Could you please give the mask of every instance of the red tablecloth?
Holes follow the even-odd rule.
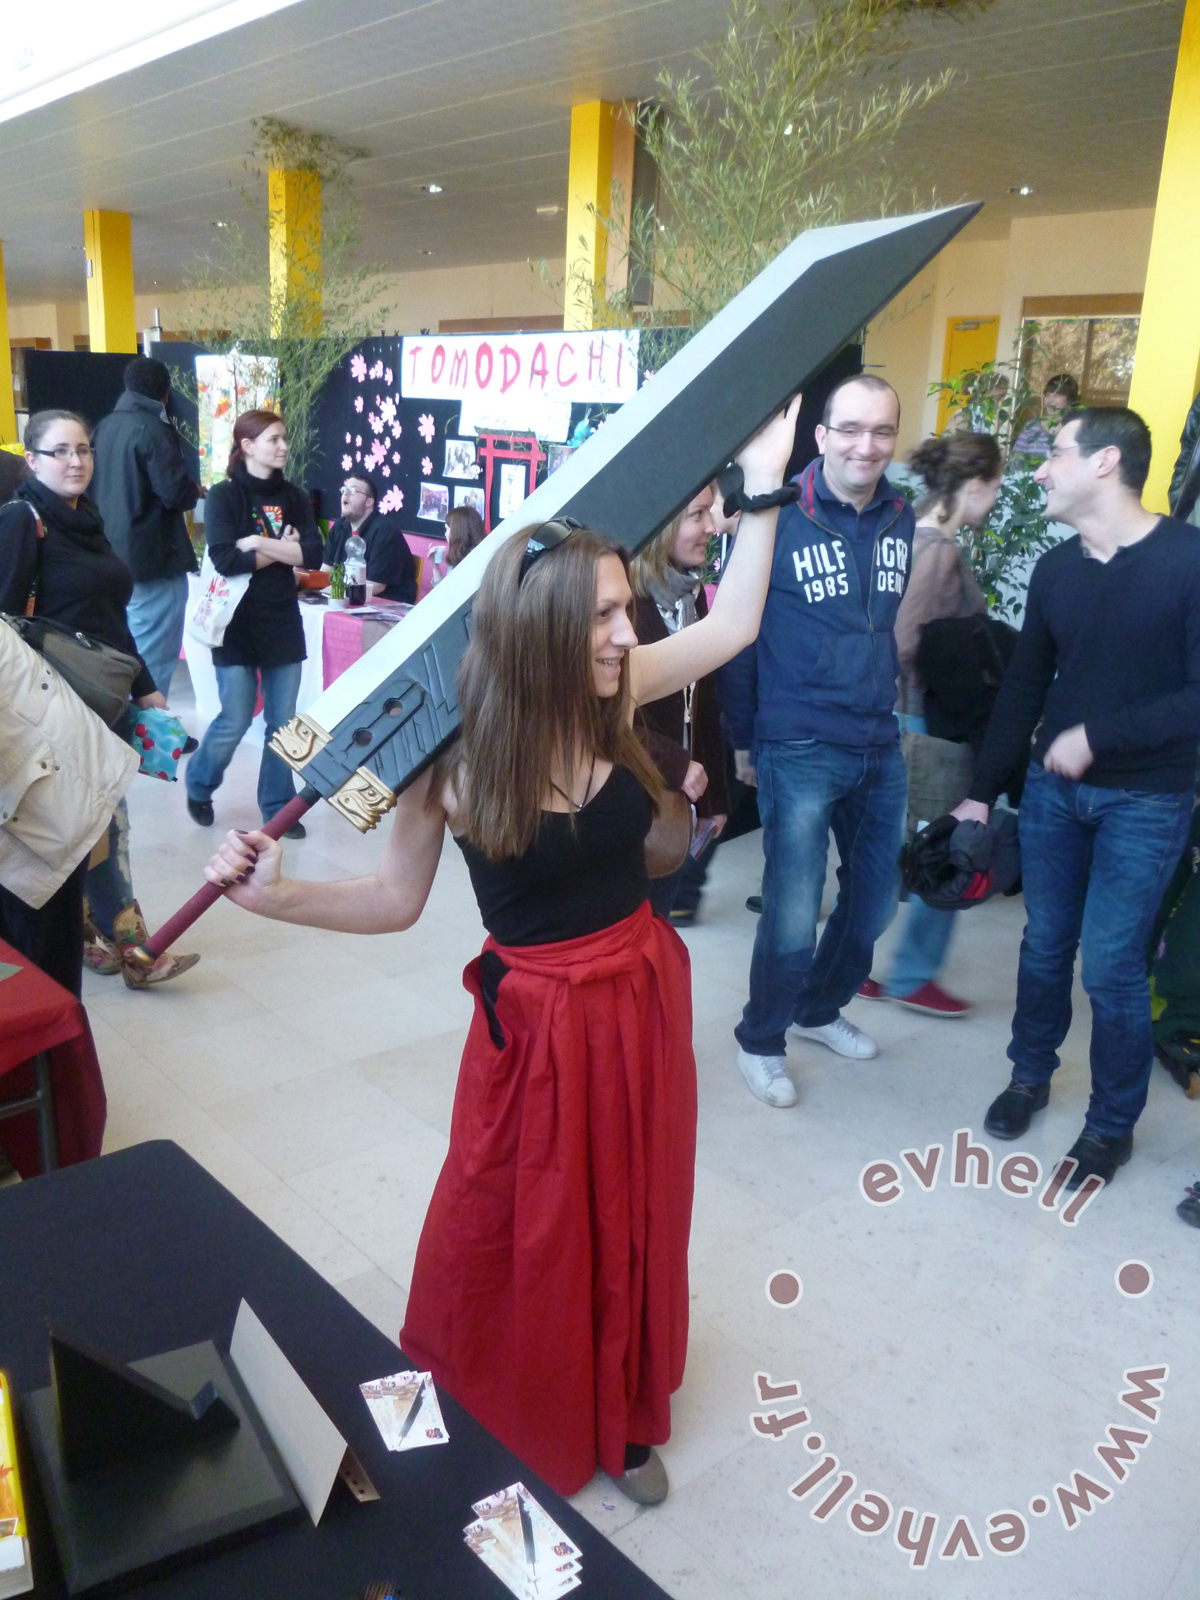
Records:
[[[34,1089],[31,1058],[46,1050],[49,1054],[54,1094],[60,1165],[65,1165],[99,1156],[106,1117],[106,1102],[103,1082],[85,1009],[77,999],[0,939],[0,962],[21,967],[19,972],[0,981],[0,1099],[19,1099]],[[40,1171],[35,1113],[0,1120],[0,1144],[22,1177],[35,1177]]]
[[[324,616],[322,635],[322,663],[323,685],[327,688],[377,641],[390,620],[398,621],[412,609],[409,604],[373,598],[364,608],[352,610],[328,610]],[[364,629],[369,635],[364,641]]]

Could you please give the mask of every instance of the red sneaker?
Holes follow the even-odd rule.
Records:
[[[880,984],[872,978],[866,978],[860,986],[857,992],[859,997],[869,1000],[883,1001],[889,998]]]
[[[946,1018],[959,1018],[969,1013],[973,1008],[970,1002],[953,997],[933,982],[927,982],[907,996],[894,997],[897,1004],[930,1015]]]

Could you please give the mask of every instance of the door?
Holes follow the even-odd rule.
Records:
[[[965,371],[973,370],[996,358],[1000,320],[998,315],[985,317],[952,317],[947,320],[944,361],[942,375],[943,381],[949,381]],[[937,432],[942,432],[948,423],[949,397],[943,392],[939,402],[937,422]]]

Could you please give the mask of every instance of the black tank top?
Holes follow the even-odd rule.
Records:
[[[464,855],[485,927],[498,944],[520,946],[576,939],[613,925],[633,913],[648,896],[649,884],[645,863],[644,842],[654,817],[651,798],[629,769],[617,766],[591,800],[571,817],[566,813],[544,811],[534,842],[525,855],[494,862],[461,837],[456,839]]]

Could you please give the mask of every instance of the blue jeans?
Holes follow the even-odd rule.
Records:
[[[1012,1040],[1008,1051],[1016,1083],[1046,1085],[1059,1063],[1058,1050],[1070,1027],[1072,979],[1076,949],[1082,946],[1082,980],[1092,1007],[1091,1062],[1092,1088],[1086,1128],[1110,1138],[1129,1134],[1145,1104],[1154,1054],[1147,970],[1147,946],[1156,912],[1186,842],[1193,802],[1192,792],[1162,794],[1109,789],[1067,780],[1031,764],[1018,815],[1027,923],[1021,946]]]
[[[164,579],[135,583],[127,611],[127,620],[138,651],[159,691],[168,699],[172,676],[180,656],[188,591],[186,573]]]
[[[746,1052],[767,1056],[785,1055],[785,1033],[791,1022],[818,1027],[833,1021],[870,972],[875,942],[895,914],[899,884],[898,859],[905,828],[907,780],[898,743],[860,749],[804,740],[762,743],[757,754],[758,798],[764,845],[763,907],[757,929],[750,974],[750,997],[735,1035]],[[839,854],[838,897],[818,946],[816,939],[831,827]]]
[[[908,996],[936,977],[943,963],[950,943],[958,913],[933,909],[914,895],[908,902],[904,928],[893,956],[890,973],[881,987],[892,998]]]
[[[296,795],[293,770],[269,748],[270,737],[294,715],[303,663],[295,663],[262,669],[243,666],[215,667],[221,708],[188,765],[185,783],[189,800],[209,802],[220,785],[229,762],[253,720],[258,680],[261,675],[264,710],[264,744],[259,773],[257,800],[265,823]]]
[[[84,883],[84,914],[103,937],[112,939],[115,916],[134,902],[129,853],[129,822],[127,804],[123,798],[118,804],[108,828],[108,854],[105,860],[88,870]]]

